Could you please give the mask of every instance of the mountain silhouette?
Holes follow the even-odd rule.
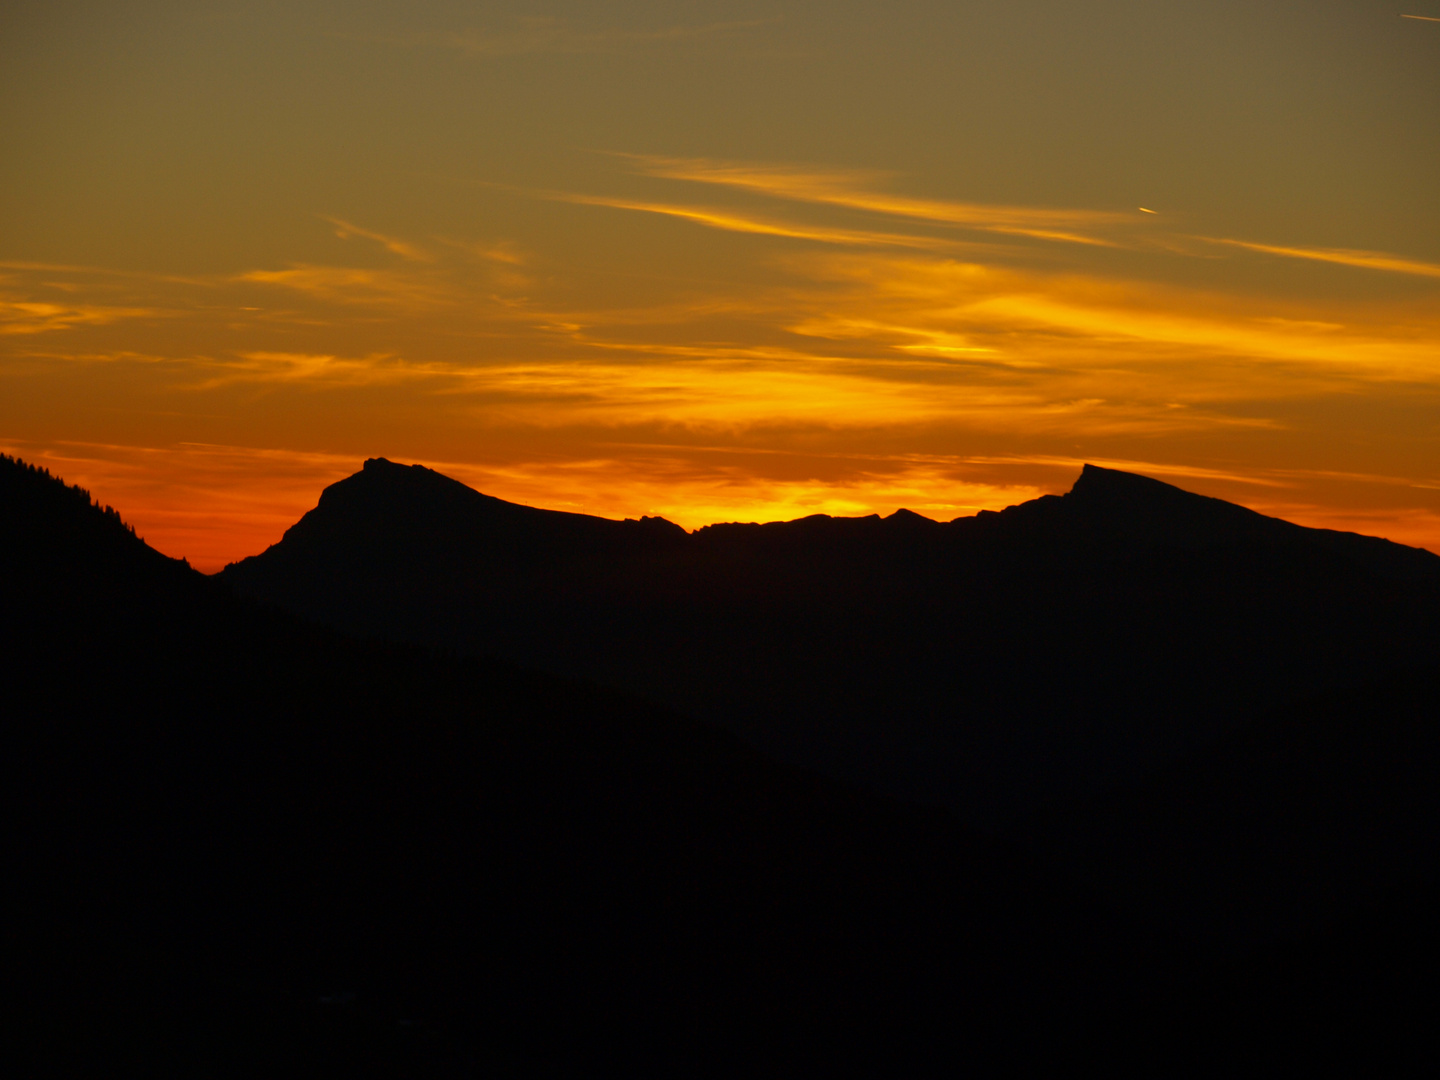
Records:
[[[1420,636],[1363,677],[1343,676],[1266,711],[1249,702],[1205,739],[1083,797],[1033,804],[1011,834],[1063,870],[1057,877],[1017,846],[973,834],[944,813],[884,797],[766,758],[711,723],[590,683],[390,641],[352,639],[250,600],[145,546],[114,512],[38,469],[0,457],[0,671],[6,690],[4,780],[10,911],[6,966],[27,995],[11,1050],[28,1075],[127,1070],[224,1075],[813,1075],[814,1071],[1011,1072],[1085,1064],[1208,1075],[1237,1057],[1274,1064],[1371,1063],[1404,1048],[1425,1059],[1433,966],[1435,671]],[[599,522],[491,501],[433,473],[372,461],[275,547],[301,581],[298,537],[358,552],[313,595],[349,582],[367,604],[409,601],[446,566],[404,564],[417,549],[472,562],[464,595],[537,596],[578,626],[652,635],[663,658],[743,632],[783,637],[737,618],[676,648],[655,627],[694,632],[706,614],[763,615],[772,582],[824,607],[805,624],[816,629],[897,583],[912,589],[860,613],[891,628],[927,621],[921,571],[976,563],[938,579],[947,612],[957,586],[1079,605],[1092,594],[1051,592],[1089,566],[1085,589],[1130,574],[1141,583],[1102,598],[1141,608],[1159,582],[1173,614],[1193,613],[1199,583],[1258,598],[1240,616],[1318,588],[1327,604],[1370,602],[1385,645],[1424,629],[1430,557],[1359,538],[1301,530],[1138,478],[1088,469],[1072,494],[945,526],[913,515],[680,531],[661,522]],[[534,626],[533,612],[496,602],[481,608],[492,641]],[[1300,920],[1274,916],[1298,886],[1335,894]],[[1231,907],[1247,913],[1248,938],[1218,938],[1204,929]],[[699,655],[675,687],[705,686],[714,658]],[[999,679],[1057,662],[1041,655],[999,671]],[[734,702],[757,687],[754,674],[735,668]],[[589,583],[586,604],[565,608],[561,590]],[[1358,665],[1366,655],[1344,636],[1332,653]],[[1177,531],[1162,499],[1200,517]],[[1237,612],[1222,605],[1204,628],[1233,627]],[[892,690],[887,723],[917,698]],[[789,703],[809,692],[776,682],[767,688]],[[618,595],[636,605],[595,623]]]
[[[987,828],[1003,827],[1045,806],[1122,784],[1302,697],[1357,686],[1430,657],[1440,636],[1440,556],[1373,538],[1301,527],[1140,476],[1087,465],[1070,492],[942,524],[909,512],[851,519],[817,516],[785,523],[712,525],[689,534],[660,519],[618,522],[516,506],[480,494],[427,469],[372,458],[360,472],[326,489],[319,503],[266,552],[227,567],[219,577],[239,592],[352,633],[504,658],[528,667],[615,686],[728,728],[769,753],[890,794],[940,804]]]
[[[603,688],[401,645],[356,641],[234,597],[226,586],[150,549],[109,509],[34,467],[0,457],[0,534],[7,898],[7,969],[26,996],[7,1055],[27,1075],[141,1071],[190,1075],[468,1075],[479,1069],[525,1075],[786,1075],[827,1063],[923,1062],[936,1052],[1013,1059],[1011,1032],[1047,1000],[1090,999],[1097,955],[1142,955],[1101,910],[1066,898],[1012,855],[932,811],[867,794],[767,759],[727,732]],[[583,520],[562,522],[572,543],[650,542],[652,525],[598,531]],[[535,514],[511,517],[522,532]]]

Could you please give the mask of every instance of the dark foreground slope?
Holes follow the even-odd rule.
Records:
[[[841,1063],[945,1069],[1076,1055],[1129,1035],[1089,1003],[1130,1000],[1147,952],[1093,910],[1059,897],[936,813],[880,799],[763,758],[729,734],[594,687],[399,646],[358,643],[234,599],[222,585],[156,553],[80,491],[9,459],[0,459],[0,533],[7,901],[7,973],[27,1000],[5,1052],[28,1075],[144,1071],[157,1075],[803,1075]]]
[[[1309,694],[1354,686],[1431,657],[1440,633],[1440,558],[1423,551],[1357,535],[1303,528],[1146,478],[1087,466],[1070,493],[941,525],[915,515],[713,526],[689,535],[663,521],[615,522],[519,507],[484,496],[429,470],[372,459],[361,472],[325,490],[318,505],[268,551],[225,569],[222,578],[242,592],[350,631],[512,659],[535,668],[602,681],[723,724],[771,753],[887,792],[938,803],[986,826],[1020,819],[1049,802],[1102,790]]]
[[[1291,1069],[1342,1060],[1373,1066],[1402,1047],[1426,1055],[1436,953],[1428,931],[1438,894],[1423,872],[1375,877],[1376,887],[1304,932],[1267,930],[1247,950],[1213,953],[1207,939],[1137,930],[1135,898],[1113,874],[1150,840],[1080,856],[1119,915],[1074,899],[935,813],[878,798],[767,760],[715,729],[590,686],[397,646],[357,643],[248,604],[143,544],[78,490],[0,458],[0,533],[7,897],[6,971],[23,995],[4,1054],[17,1074],[290,1075],[1002,1075],[1101,1064],[1111,1072],[1208,1075],[1244,1056]],[[1405,788],[1378,809],[1384,822],[1405,814],[1414,731],[1375,721],[1404,714],[1406,683],[1395,701],[1338,699],[1336,737],[1319,730],[1320,755],[1284,735],[1285,715],[1253,727],[1256,748],[1224,758],[1219,771],[1249,762],[1251,795],[1206,803],[1226,829],[1264,800],[1266,762],[1320,762],[1343,782],[1290,785],[1302,799],[1374,796],[1344,783],[1354,759]],[[1118,795],[1080,811],[1128,827],[1159,804],[1139,788],[1139,811]],[[1031,822],[1032,834],[1064,848],[1078,842],[1052,819]],[[1194,829],[1183,795],[1165,829]],[[1198,764],[1199,783],[1230,784]]]
[[[1440,663],[1433,662],[1348,689],[1300,700],[1138,780],[1097,795],[1052,806],[1012,831],[1117,907],[1164,918],[1185,935],[1257,940],[1324,925],[1413,882],[1435,878],[1440,862]]]

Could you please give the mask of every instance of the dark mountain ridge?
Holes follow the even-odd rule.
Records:
[[[1199,550],[1220,545],[1265,544],[1287,547],[1307,546],[1339,556],[1352,565],[1379,578],[1434,587],[1440,584],[1440,557],[1426,550],[1356,533],[1304,527],[1211,497],[1197,495],[1148,477],[1086,465],[1068,494],[1060,497],[1049,496],[1002,512],[1023,520],[1025,515],[1053,514],[1071,523],[1082,522],[1097,535],[1114,542],[1159,544],[1178,549]]]
[[[1099,973],[1125,970],[1144,950],[1102,946],[1131,940],[1100,911],[1061,897],[1012,856],[931,811],[881,799],[766,759],[723,731],[601,688],[405,646],[355,641],[238,599],[222,584],[152,550],[83,492],[9,458],[0,458],[0,676],[6,703],[0,771],[6,821],[7,970],[26,995],[6,1057],[25,1076],[128,1072],[187,1075],[717,1075],[797,1075],[821,1063],[1013,1058],[1009,1032],[1049,1000],[1070,1000]]]
[[[1150,934],[936,812],[873,796],[764,758],[715,728],[595,686],[393,644],[355,641],[238,599],[219,583],[151,550],[84,493],[10,459],[0,459],[0,670],[7,697],[3,767],[8,873],[7,968],[28,999],[7,1052],[25,1075],[129,1071],[216,1075],[812,1075],[816,1070],[1009,1073],[1103,1063],[1110,1070],[1209,1075],[1238,1056],[1279,1065],[1375,1063],[1408,1046],[1424,1061],[1433,993],[1435,665],[1266,715],[1135,783],[1029,822],[1022,835],[1123,910],[1164,911],[1197,889],[1252,912],[1303,888],[1336,894],[1322,924],[1253,919],[1258,945],[1217,962],[1211,936]],[[896,518],[715,530],[750,569],[810,532],[835,566],[907,529],[932,535],[943,525]]]
[[[506,658],[529,667],[604,682],[730,728],[768,752],[889,793],[942,804],[987,827],[1022,818],[1040,806],[1117,784],[1305,695],[1359,684],[1429,657],[1440,634],[1440,556],[1373,538],[1304,528],[1139,476],[1087,466],[1069,493],[942,524],[902,510],[893,516],[710,526],[690,534],[658,519],[618,522],[519,507],[485,496],[422,468],[371,460],[361,472],[327,489],[319,504],[267,552],[228,567],[219,577],[241,592],[351,632]]]

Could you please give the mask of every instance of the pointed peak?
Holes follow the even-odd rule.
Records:
[[[1132,513],[1174,515],[1219,514],[1232,519],[1239,517],[1259,519],[1260,515],[1239,506],[1212,497],[1201,495],[1147,476],[1086,464],[1064,500],[1069,507],[1108,513]]]
[[[414,513],[415,509],[411,504],[417,499],[423,502],[439,499],[452,503],[472,501],[499,501],[477,492],[460,482],[419,464],[407,465],[378,457],[365,460],[362,469],[326,487],[322,492],[318,508],[334,509],[343,505],[368,507],[370,512],[385,503],[393,513]]]
[[[1160,496],[1165,493],[1193,495],[1173,485],[1142,475],[1119,470],[1106,468],[1087,463],[1072,487],[1070,494],[1088,496],[1100,494],[1107,495],[1127,495],[1133,497],[1145,495]]]
[[[934,520],[905,508],[899,508],[883,520],[889,523],[904,525],[925,525],[938,524]]]
[[[1293,527],[1239,505],[1189,491],[1149,477],[1087,464],[1070,491],[1060,500],[1067,509],[1095,522],[1105,522],[1133,536],[1167,536],[1189,543],[1252,538],[1260,531]]]

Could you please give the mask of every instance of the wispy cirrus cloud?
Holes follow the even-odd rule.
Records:
[[[456,297],[453,285],[444,278],[404,271],[307,264],[294,264],[282,270],[251,270],[237,276],[237,281],[282,287],[328,302],[355,305],[377,305],[410,311],[431,309],[452,303]]]
[[[132,351],[62,351],[53,349],[27,351],[26,358],[43,363],[122,368],[132,376],[149,368],[171,388],[188,392],[209,391],[240,384],[326,388],[392,386],[405,383],[453,384],[465,378],[468,368],[432,362],[420,364],[389,353],[351,356],[293,351],[244,351],[229,353],[192,353],[168,356]]]
[[[1230,357],[1288,365],[1320,375],[1333,370],[1352,378],[1440,380],[1440,327],[1432,316],[1403,327],[1335,319],[1342,312],[1328,308],[1329,320],[1296,317],[1314,313],[1278,310],[1262,301],[1229,298],[1138,281],[1109,280],[1081,274],[1046,274],[950,260],[888,255],[833,254],[798,260],[815,279],[832,281],[842,288],[837,294],[815,294],[806,312],[789,324],[794,333],[833,340],[870,341],[879,347],[944,356],[948,352],[983,352],[986,363],[1038,370],[1114,370],[1116,366]],[[1237,393],[1253,389],[1258,372],[1250,380],[1234,383]]]
[[[760,181],[711,182],[706,201],[531,191],[529,196],[694,223],[694,261],[669,275],[606,250],[575,274],[545,244],[389,235],[336,217],[324,219],[343,237],[365,242],[367,267],[289,263],[185,283],[141,276],[98,277],[87,268],[17,268],[1,283],[33,319],[90,327],[56,363],[12,337],[7,378],[54,378],[67,394],[124,390],[156,414],[243,413],[262,397],[302,414],[318,401],[365,403],[343,439],[360,455],[396,452],[373,444],[375,411],[426,419],[405,437],[410,445],[464,446],[493,437],[550,449],[502,467],[479,449],[472,464],[445,466],[504,498],[613,515],[661,512],[685,524],[891,509],[900,504],[939,517],[1005,505],[1043,490],[1063,490],[1083,460],[1207,485],[1216,494],[1280,491],[1294,508],[1325,505],[1317,484],[1403,492],[1392,520],[1420,535],[1424,484],[1287,475],[1260,465],[1229,467],[1246,446],[1332,445],[1302,429],[1343,395],[1414,404],[1403,439],[1429,439],[1424,401],[1440,397],[1440,318],[1421,300],[1275,300],[1251,293],[1162,283],[1148,276],[1162,252],[1090,259],[1088,247],[1044,248],[1002,234],[1040,226],[1126,238],[1127,215],[1083,219],[1061,212],[919,200],[872,204],[879,174],[777,169]],[[171,312],[149,343],[76,315],[88,308]],[[1303,251],[1158,233],[1199,249],[1248,259]],[[1029,447],[1030,453],[890,455],[861,452],[876,445],[908,446]],[[1344,252],[1356,269],[1392,269],[1381,252]],[[756,239],[754,243],[707,244],[702,228]],[[967,238],[951,221],[988,222]],[[1362,475],[1335,450],[1327,464]],[[195,542],[177,539],[173,552],[195,554]],[[327,417],[314,438],[341,430]],[[734,455],[704,449],[730,441]],[[237,537],[264,530],[235,524]]]
[[[636,211],[678,218],[720,230],[797,239],[849,246],[871,246],[949,250],[962,246],[951,240],[935,237],[805,225],[761,218],[723,209],[554,192],[545,197],[558,201]]]
[[[1132,225],[1143,218],[1128,212],[1013,206],[908,197],[878,191],[874,186],[887,177],[884,173],[867,170],[822,170],[785,166],[643,155],[617,154],[644,175],[740,189],[775,198],[838,207],[936,224],[1095,246],[1115,246],[1114,240],[1077,230]]]
[[[394,237],[360,227],[339,218],[322,215],[322,219],[328,222],[335,227],[335,234],[338,238],[345,239],[360,237],[377,243],[392,253],[408,260],[423,262],[433,261],[432,256],[414,244]]]
[[[162,317],[167,314],[162,308],[115,306],[90,303],[58,303],[49,301],[0,299],[0,335],[28,335],[67,330],[82,326],[101,326],[124,320]]]
[[[453,371],[443,365],[410,363],[395,355],[383,354],[355,357],[298,352],[249,351],[222,358],[208,358],[192,361],[191,366],[206,377],[191,386],[196,390],[206,390],[237,383],[363,387],[391,385],[453,375]]]
[[[1429,277],[1440,277],[1440,264],[1410,259],[1387,253],[1352,249],[1314,248],[1266,244],[1229,238],[1197,237],[1209,243],[1225,245],[1278,256],[1324,262],[1360,268]]]
[[[843,208],[928,224],[1080,245],[1111,248],[1136,246],[1133,230],[1143,223],[1156,228],[1157,211],[1136,207],[1136,212],[989,204],[894,195],[878,189],[890,174],[875,170],[820,169],[794,166],[620,153],[612,155],[630,163],[637,173],[652,177],[725,187],[794,202]],[[1421,276],[1440,277],[1440,265],[1384,252],[1268,244],[1240,239],[1146,233],[1144,246],[1167,250],[1176,255],[1194,254],[1183,242],[1196,240],[1279,256]],[[904,244],[893,234],[853,231],[852,243],[867,243],[865,237],[886,238],[893,246],[940,247],[937,237],[912,237]],[[841,242],[845,230],[833,230],[834,242]],[[572,199],[610,205],[604,200]]]

